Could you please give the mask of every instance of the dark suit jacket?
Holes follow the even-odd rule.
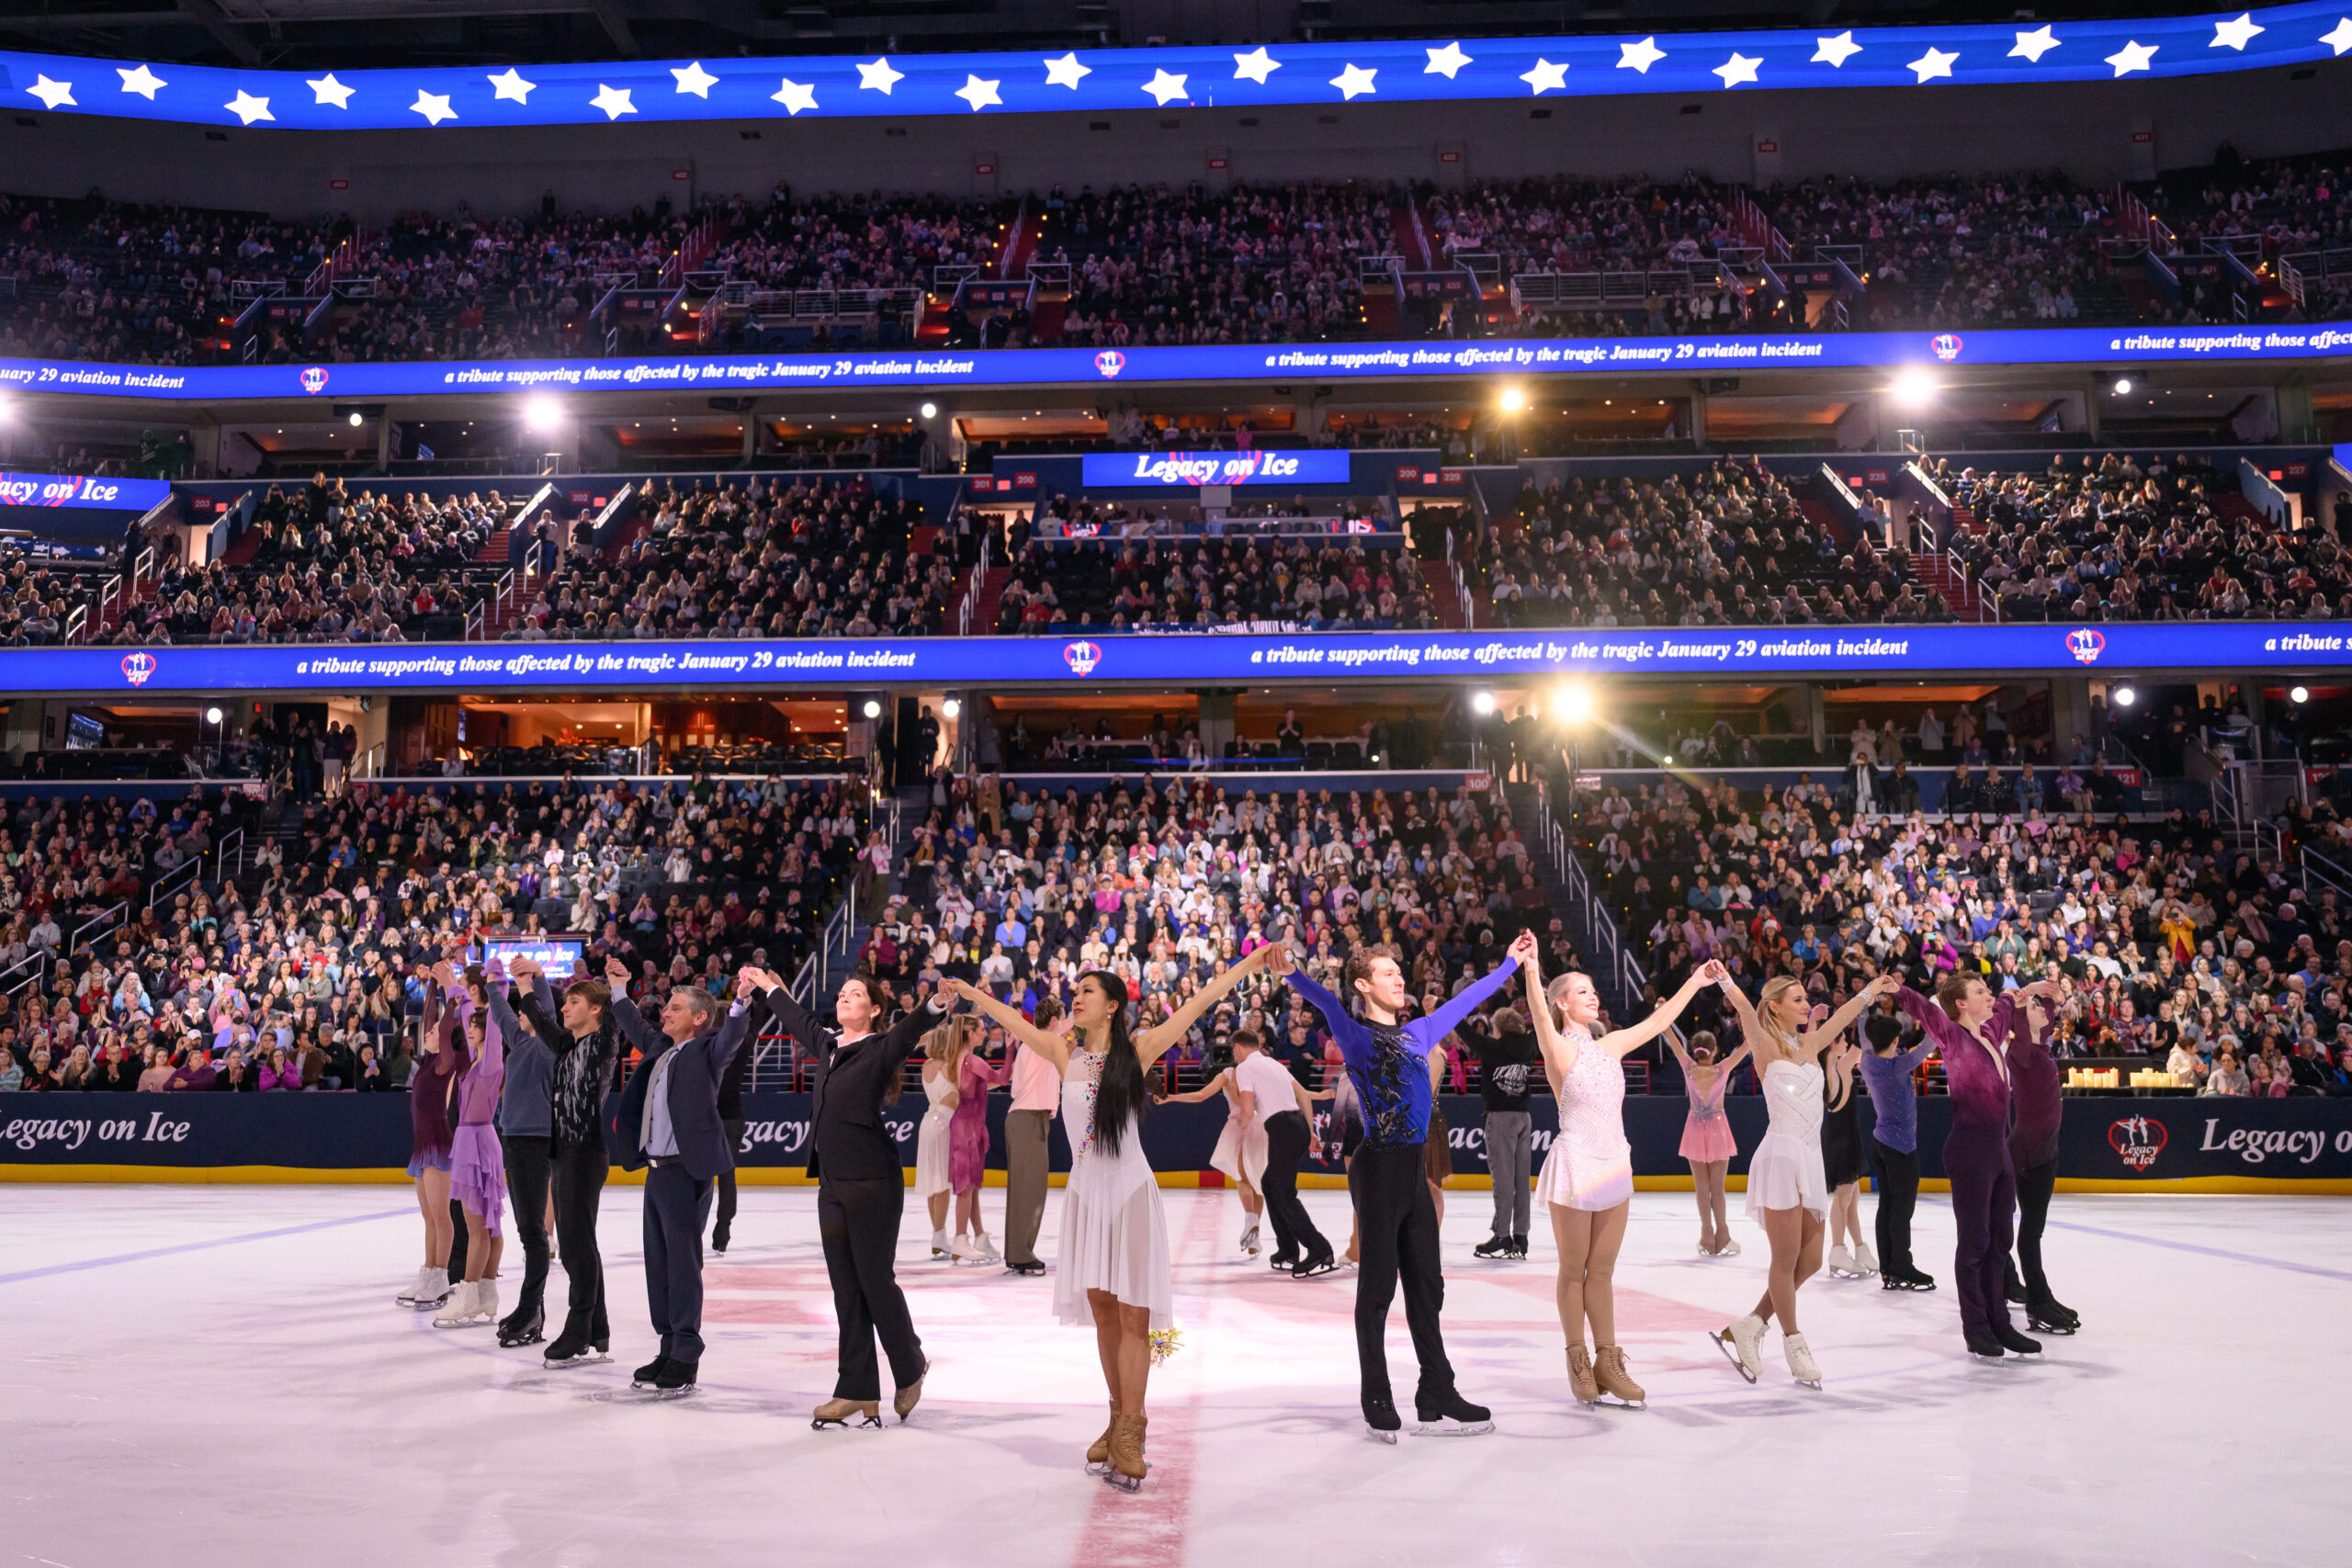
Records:
[[[707,1180],[734,1168],[733,1155],[718,1111],[719,1079],[749,1033],[751,1012],[732,1009],[718,1027],[680,1045],[657,1030],[626,997],[615,996],[612,1013],[625,1038],[645,1055],[605,1125],[610,1159],[628,1170],[641,1169],[650,1162],[640,1142],[646,1096],[662,1056],[676,1052],[666,1086],[668,1106],[681,1164],[695,1179]]]
[[[888,1030],[845,1045],[798,1005],[782,987],[765,993],[767,1005],[786,1032],[816,1060],[808,1168],[812,1179],[903,1180],[904,1158],[883,1122],[883,1097],[928,1032],[945,1016],[921,1006]]]

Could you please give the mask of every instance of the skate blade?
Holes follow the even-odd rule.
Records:
[[[1369,1440],[1386,1445],[1395,1446],[1398,1441],[1398,1432],[1367,1426],[1365,1429]]]
[[[2074,1337],[2077,1332],[2077,1328],[2042,1322],[2033,1322],[2029,1325],[2036,1332],[2059,1337]]]
[[[1139,1493],[1142,1478],[1125,1476],[1114,1471],[1106,1474],[1103,1478],[1107,1485],[1129,1494]]]
[[[588,1365],[609,1362],[613,1359],[606,1353],[586,1352],[577,1357],[557,1359],[543,1359],[541,1363],[544,1370],[554,1371],[567,1371]]]
[[[1754,1385],[1758,1381],[1758,1374],[1747,1368],[1738,1356],[1736,1347],[1727,1332],[1707,1334],[1710,1343],[1715,1346],[1747,1383]]]
[[[652,1391],[657,1400],[673,1401],[684,1398],[695,1393],[697,1390],[692,1386],[683,1388],[665,1390],[656,1389]]]
[[[1592,1403],[1598,1407],[1620,1410],[1638,1411],[1646,1409],[1645,1401],[1629,1401],[1605,1394]]]
[[[1792,1378],[1792,1382],[1800,1385],[1818,1391],[1822,1386],[1822,1382],[1816,1379],[1811,1380],[1797,1378]]]
[[[869,1419],[861,1416],[854,1420],[846,1417],[826,1418],[812,1418],[812,1430],[822,1431],[832,1429],[882,1429],[883,1423],[877,1418]]]
[[[1418,1423],[1412,1429],[1415,1435],[1420,1437],[1463,1437],[1487,1434],[1495,1431],[1495,1424],[1490,1420],[1482,1422],[1464,1423]]]
[[[1099,1478],[1107,1475],[1112,1468],[1109,1461],[1088,1461],[1085,1465],[1086,1473]]]

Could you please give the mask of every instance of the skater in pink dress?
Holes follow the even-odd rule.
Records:
[[[493,1121],[504,1078],[503,1043],[500,1028],[478,1000],[467,976],[447,962],[434,971],[446,988],[448,1005],[458,1015],[467,1065],[455,1088],[456,1122],[451,1152],[450,1195],[461,1204],[470,1241],[466,1280],[435,1323],[438,1328],[493,1323],[498,1315],[494,1277],[500,1255],[505,1192],[503,1151]]]
[[[1623,1130],[1623,1055],[1663,1032],[1703,985],[1717,983],[1724,971],[1713,962],[1697,968],[1675,995],[1640,1023],[1595,1037],[1590,1029],[1601,1018],[1598,995],[1589,976],[1572,973],[1544,987],[1537,942],[1524,932],[1510,950],[1525,968],[1528,1006],[1558,1104],[1559,1132],[1538,1176],[1534,1198],[1550,1216],[1560,1257],[1556,1295],[1573,1393],[1582,1404],[1597,1404],[1605,1391],[1615,1403],[1640,1409],[1645,1392],[1630,1379],[1614,1324],[1613,1268],[1624,1236],[1633,1184],[1630,1145]],[[1592,1325],[1593,1349],[1587,1351],[1585,1323]]]
[[[953,1262],[982,1264],[1001,1262],[1001,1256],[986,1232],[979,1212],[980,1190],[984,1183],[989,1140],[987,1115],[988,1090],[1010,1082],[1011,1067],[990,1067],[976,1050],[967,1050],[956,1065],[956,1089],[959,1097],[949,1122],[949,1180],[955,1198],[956,1233],[952,1245]]]
[[[1702,1229],[1698,1250],[1708,1257],[1736,1257],[1741,1249],[1728,1230],[1724,1197],[1727,1165],[1738,1150],[1722,1104],[1735,1068],[1749,1055],[1750,1045],[1746,1042],[1727,1059],[1718,1063],[1719,1042],[1711,1031],[1695,1032],[1687,1051],[1669,1031],[1665,1039],[1682,1067],[1690,1104],[1679,1153],[1690,1164]]]

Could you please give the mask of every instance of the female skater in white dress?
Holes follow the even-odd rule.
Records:
[[[1551,1218],[1559,1256],[1556,1294],[1572,1389],[1578,1402],[1594,1405],[1605,1391],[1616,1404],[1643,1408],[1646,1393],[1629,1376],[1614,1326],[1613,1269],[1624,1235],[1634,1183],[1630,1145],[1624,1132],[1623,1056],[1667,1030],[1702,987],[1721,980],[1724,971],[1712,962],[1695,970],[1675,995],[1639,1024],[1595,1037],[1590,1027],[1601,1018],[1598,994],[1589,976],[1571,972],[1544,987],[1537,942],[1530,931],[1511,945],[1525,973],[1529,1010],[1558,1105],[1559,1132],[1538,1176],[1534,1198]],[[1586,1322],[1592,1326],[1593,1348],[1585,1346]]]
[[[1193,1092],[1163,1096],[1164,1103],[1199,1103],[1221,1094],[1227,1102],[1227,1117],[1210,1157],[1210,1166],[1237,1184],[1245,1222],[1238,1244],[1239,1249],[1253,1258],[1261,1251],[1261,1217],[1263,1212],[1262,1184],[1267,1160],[1267,1140],[1262,1121],[1271,1111],[1245,1120],[1240,1111],[1239,1088],[1234,1069],[1227,1067]]]
[[[1062,1122],[1072,1145],[1072,1163],[1061,1213],[1053,1298],[1056,1314],[1064,1324],[1093,1325],[1111,1404],[1110,1426],[1088,1452],[1088,1468],[1125,1491],[1137,1490],[1145,1474],[1146,1392],[1152,1354],[1150,1333],[1173,1327],[1170,1254],[1159,1188],[1140,1140],[1148,1068],[1243,978],[1263,967],[1281,946],[1270,943],[1220,972],[1170,1018],[1136,1037],[1129,1034],[1129,989],[1120,976],[1093,969],[1081,976],[1073,994],[1069,1034],[1047,1032],[1011,1006],[961,979],[950,979],[948,987],[1063,1071]]]
[[[969,1048],[967,1036],[977,1032],[976,1021],[966,1016],[949,1020],[925,1036],[922,1077],[929,1105],[918,1128],[915,1191],[925,1201],[933,1223],[931,1252],[934,1259],[951,1256],[945,1226],[952,1190],[950,1173],[950,1122],[960,1100],[957,1086],[961,1055]]]
[[[1753,1043],[1769,1117],[1768,1132],[1751,1156],[1746,1193],[1746,1214],[1764,1226],[1770,1246],[1769,1287],[1753,1310],[1710,1337],[1751,1384],[1761,1375],[1760,1343],[1768,1321],[1777,1316],[1782,1328],[1784,1356],[1793,1380],[1818,1388],[1822,1376],[1795,1318],[1796,1291],[1819,1269],[1829,1199],[1820,1141],[1826,1077],[1820,1058],[1879,997],[1896,990],[1900,980],[1886,975],[1865,985],[1826,1021],[1815,1027],[1802,982],[1785,974],[1766,982],[1758,1007],[1727,977],[1720,985],[1741,1020],[1745,1040]],[[1851,1058],[1840,1048],[1830,1068],[1850,1081]]]

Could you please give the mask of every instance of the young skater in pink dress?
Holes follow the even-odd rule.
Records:
[[[1711,1031],[1695,1032],[1687,1051],[1669,1031],[1664,1038],[1682,1066],[1690,1103],[1679,1152],[1690,1165],[1701,1224],[1699,1253],[1711,1257],[1737,1257],[1742,1249],[1729,1231],[1725,1210],[1725,1178],[1729,1161],[1738,1151],[1724,1109],[1724,1098],[1735,1069],[1749,1054],[1750,1044],[1745,1042],[1727,1059],[1718,1063],[1719,1041]]]

